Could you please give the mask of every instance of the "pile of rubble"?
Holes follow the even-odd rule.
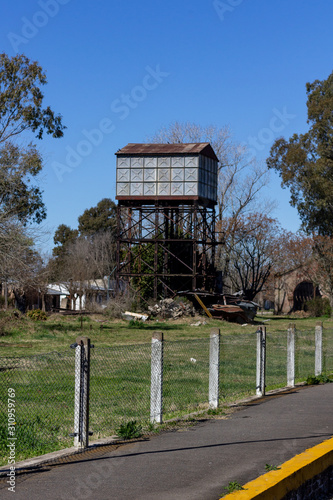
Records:
[[[187,301],[183,302],[179,300],[175,301],[174,299],[169,298],[163,299],[153,306],[148,306],[148,310],[150,315],[154,317],[159,316],[163,318],[169,318],[176,319],[185,316],[195,316],[195,310],[192,303]]]

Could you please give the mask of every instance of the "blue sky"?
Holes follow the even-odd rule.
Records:
[[[23,51],[30,59],[39,61],[47,74],[48,84],[44,87],[45,102],[62,115],[67,129],[63,138],[58,140],[47,137],[37,143],[45,159],[41,183],[48,214],[45,226],[51,233],[43,249],[52,249],[54,230],[63,223],[76,228],[78,216],[105,197],[115,198],[115,152],[129,142],[144,142],[159,129],[175,121],[190,121],[206,126],[212,124],[222,127],[229,124],[235,141],[255,144],[258,159],[266,159],[273,140],[282,135],[287,136],[307,130],[305,82],[326,78],[333,70],[333,37],[332,33],[333,3],[329,0],[208,0],[121,1],[55,0],[18,0],[2,3],[0,23],[1,50],[12,56]],[[296,232],[299,227],[297,211],[289,206],[289,192],[280,188],[280,179],[272,173],[270,184],[263,195],[278,202],[278,207],[273,214],[285,229]]]

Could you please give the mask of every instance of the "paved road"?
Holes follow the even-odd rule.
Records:
[[[265,473],[265,464],[278,465],[309,448],[331,437],[333,433],[333,384],[317,386],[300,388],[287,394],[268,397],[244,406],[225,420],[209,420],[191,428],[165,433],[145,441],[127,444],[116,449],[105,448],[76,457],[73,462],[62,465],[49,465],[40,472],[18,477],[15,494],[8,491],[5,483],[0,484],[0,499],[31,500],[130,500],[217,500],[227,492],[223,489],[231,480],[243,484]]]

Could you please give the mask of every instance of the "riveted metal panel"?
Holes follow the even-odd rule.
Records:
[[[193,182],[197,182],[198,180],[198,169],[196,168],[185,168],[185,181],[189,182],[189,181]]]
[[[184,166],[184,157],[173,157],[175,158],[171,158],[171,166],[175,168],[183,168]]]
[[[129,196],[130,194],[130,184],[128,183],[117,183],[117,195],[122,196]]]
[[[156,194],[156,183],[146,182],[148,183],[144,183],[143,187],[144,191],[144,196],[155,196]]]
[[[117,181],[120,182],[129,182],[130,180],[130,170],[128,169],[118,169],[117,172]]]
[[[170,182],[171,173],[170,169],[165,168],[162,168],[158,169],[158,180],[161,182]]]
[[[174,182],[183,182],[184,180],[184,169],[180,168],[172,168],[171,171],[171,180]]]
[[[144,167],[147,168],[154,168],[154,170],[157,166],[157,158],[155,157],[147,157],[149,158],[144,158]]]
[[[198,168],[198,157],[185,157],[185,167],[188,168]]]
[[[170,196],[171,194],[171,185],[168,181],[168,183],[165,183],[161,182],[163,183],[158,183],[157,195],[162,196]]]
[[[117,158],[117,168],[130,168],[130,158],[126,157],[119,157],[121,158]]]
[[[144,167],[143,166],[143,158],[141,157],[135,158],[137,157],[133,157],[132,159],[131,157],[131,169],[140,168]]]
[[[148,168],[150,169],[146,168],[144,170],[144,181],[147,182],[155,182],[156,180],[156,169]]]
[[[171,182],[171,195],[175,195],[173,196],[180,195],[184,195],[183,184],[183,182]]]
[[[130,195],[135,196],[142,196],[143,194],[143,183],[136,183],[132,182],[131,184],[130,182]]]
[[[190,196],[191,195],[197,195],[198,193],[197,191],[198,185],[196,182],[192,183],[193,182],[185,182],[184,185],[184,195]]]
[[[130,181],[135,183],[138,182],[142,182],[143,180],[143,169],[133,169],[132,167],[131,172],[131,177]]]
[[[169,157],[160,157],[162,158],[158,158],[158,167],[161,168],[170,168],[171,158]]]

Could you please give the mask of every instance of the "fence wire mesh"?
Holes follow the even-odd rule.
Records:
[[[62,353],[53,353],[16,358],[12,357],[0,358],[0,435],[1,465],[7,463],[6,458],[8,451],[8,415],[7,411],[8,389],[13,389],[15,394],[15,413],[16,461],[71,446],[74,441],[68,435],[73,432],[74,386],[74,351],[69,350]]]
[[[151,344],[105,347],[96,347],[91,350],[90,407],[90,429],[93,433],[93,439],[115,434],[117,428],[123,423],[132,420],[148,422],[150,413]]]
[[[192,340],[167,342],[164,343],[163,370],[163,412],[165,419],[175,417],[179,411],[188,413],[197,409],[207,407],[208,397],[209,369],[209,338]]]
[[[266,339],[266,389],[267,391],[286,386],[287,382],[287,333],[286,331],[271,333],[267,330]]]
[[[220,346],[220,400],[227,403],[240,398],[255,394],[256,390],[256,333],[244,333],[241,335],[221,335]]]
[[[314,330],[306,331],[301,331],[297,330],[295,338],[295,383],[300,382],[306,380],[310,376],[315,376],[315,334]]]
[[[323,329],[323,354],[322,358],[323,362],[323,372],[327,375],[333,374],[333,330],[331,329]]]

